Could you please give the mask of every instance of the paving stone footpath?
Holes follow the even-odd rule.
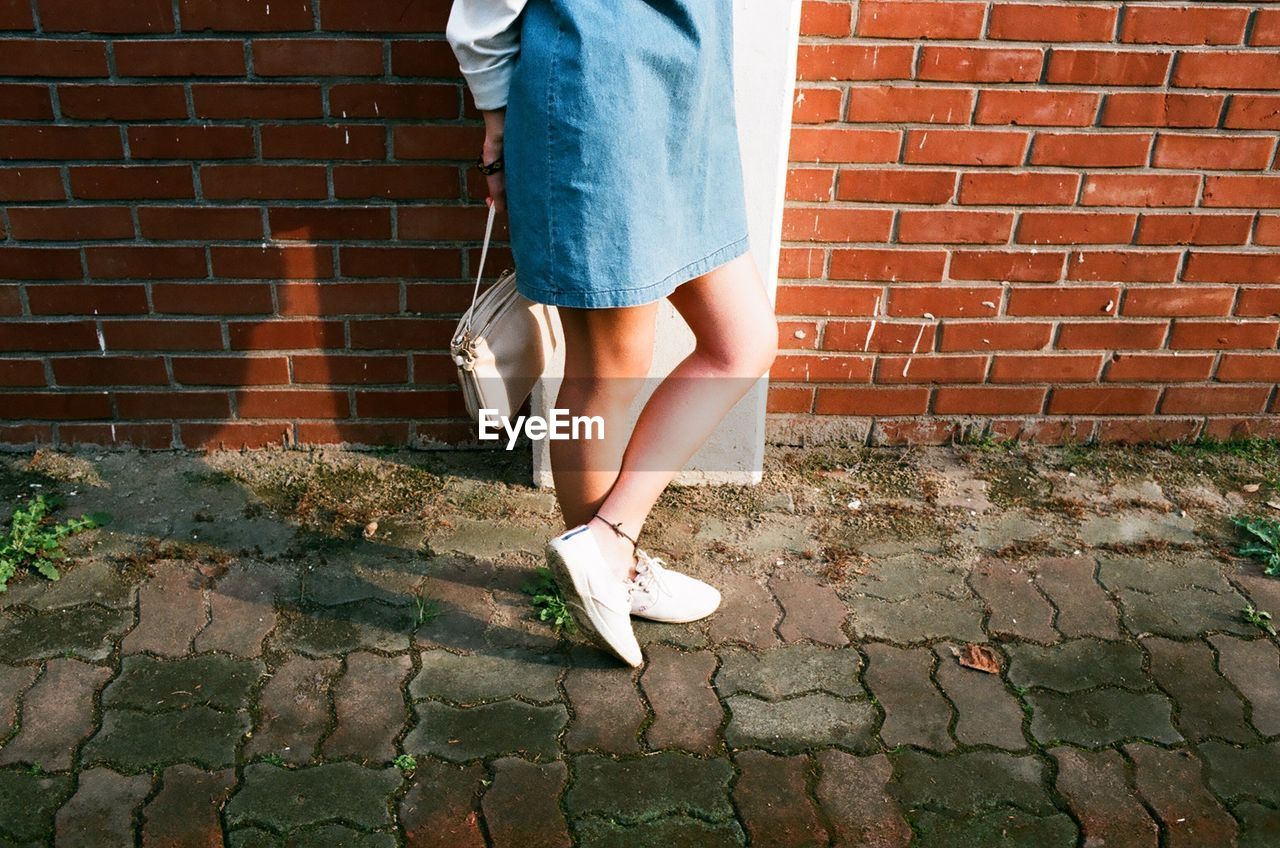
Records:
[[[70,538],[61,581],[22,574],[0,596],[0,846],[304,847],[803,846],[1063,846],[1280,846],[1280,642],[1241,615],[1246,606],[1280,612],[1280,582],[1234,554],[1229,516],[1254,509],[1260,496],[1205,473],[1111,475],[1032,458],[1016,476],[1007,463],[942,448],[841,463],[774,448],[765,484],[748,490],[673,494],[646,531],[667,562],[718,584],[725,602],[714,617],[688,625],[637,624],[647,664],[632,671],[575,634],[559,634],[535,615],[525,586],[536,576],[541,542],[557,529],[554,502],[507,470],[405,454],[227,455],[104,453],[9,455],[0,469],[1,516],[37,490],[60,494],[60,516],[105,510],[112,522]],[[960,663],[970,644],[988,647],[1000,668],[993,674]]]

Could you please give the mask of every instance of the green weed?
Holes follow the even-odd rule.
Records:
[[[441,614],[442,610],[438,600],[427,596],[423,594],[419,594],[414,596],[416,611],[416,625],[420,625],[431,622]]]
[[[1272,617],[1271,613],[1265,611],[1257,610],[1251,606],[1247,606],[1240,611],[1243,621],[1253,626],[1266,632],[1272,636],[1276,636],[1277,632],[1272,622]]]
[[[522,588],[523,592],[532,596],[531,601],[540,621],[549,622],[556,633],[567,632],[571,633],[575,631],[576,625],[567,607],[549,568],[545,566],[539,566],[536,570],[534,579],[526,583]]]
[[[1233,519],[1233,523],[1244,532],[1246,539],[1237,550],[1240,555],[1257,559],[1263,563],[1264,571],[1268,576],[1280,576],[1280,520],[1267,517],[1238,517]]]
[[[36,571],[50,580],[59,580],[60,574],[54,562],[65,558],[65,553],[61,548],[61,539],[82,530],[100,526],[108,520],[106,516],[98,514],[69,519],[59,524],[49,522],[49,513],[58,505],[56,500],[39,493],[25,507],[14,510],[9,530],[0,536],[0,592],[7,591],[7,582],[22,568]]]
[[[407,775],[413,773],[416,769],[417,764],[415,759],[412,755],[406,754],[401,754],[392,761],[393,765]]]

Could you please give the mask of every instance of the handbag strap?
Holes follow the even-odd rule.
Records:
[[[473,314],[479,291],[483,268],[490,241],[492,228],[496,212],[496,203],[490,203],[482,250],[478,266],[471,307],[466,314],[465,328],[469,331]]]

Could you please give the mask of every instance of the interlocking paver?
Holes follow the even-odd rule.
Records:
[[[103,661],[111,655],[115,638],[130,626],[133,616],[127,611],[108,609],[94,605],[88,605],[50,611],[20,618],[6,616],[0,619],[0,657],[12,664],[56,657],[73,656],[91,662]]]
[[[777,628],[783,639],[789,642],[807,639],[837,647],[847,645],[849,641],[842,628],[847,612],[846,606],[832,587],[808,575],[797,575],[792,577],[771,579],[768,584],[783,610],[783,617]]]
[[[485,767],[478,764],[459,766],[432,760],[419,760],[414,779],[399,805],[399,817],[406,834],[406,844],[412,848],[434,848],[441,845],[457,848],[485,848],[486,842],[481,827],[479,811],[479,796],[483,788],[481,783],[486,777]]]
[[[1192,740],[1217,737],[1239,742],[1251,742],[1256,738],[1245,718],[1244,705],[1237,694],[1217,672],[1213,652],[1204,642],[1178,642],[1158,637],[1149,637],[1141,641],[1151,657],[1151,673],[1156,682],[1173,698],[1177,705],[1176,723],[1183,735]]]
[[[1168,743],[1180,742],[1182,737],[1172,724],[1171,704],[1163,695],[1151,692],[1137,693],[1117,688],[1106,687],[1070,694],[1041,690],[1029,692],[1024,697],[1032,709],[1031,733],[1040,742],[1046,744],[1065,742],[1088,747],[1096,747],[1132,738],[1139,738]]]
[[[726,758],[702,759],[686,752],[661,751],[646,756],[617,760],[594,754],[575,756],[572,766],[575,776],[565,795],[566,807],[572,816],[596,815],[607,817],[623,823],[633,823],[673,813],[690,814],[707,821],[723,821],[733,817],[734,812],[729,800],[729,783],[733,775],[732,767]]]
[[[987,629],[993,636],[1010,637],[1050,644],[1058,641],[1059,635],[1053,627],[1054,609],[1037,589],[1031,573],[1023,563],[992,559],[982,561],[970,576],[970,583],[986,603],[989,611]]]
[[[427,701],[415,703],[417,722],[403,742],[404,751],[413,754],[429,754],[456,762],[481,757],[512,753],[522,753],[540,759],[556,756],[556,741],[569,716],[563,705],[537,706],[511,700],[469,707],[455,707],[439,702]]]
[[[855,596],[849,600],[852,630],[860,640],[880,640],[897,643],[906,643],[938,639],[981,642],[987,638],[982,626],[983,618],[983,603],[977,598],[965,597],[955,598],[932,594],[925,594],[905,601],[887,601],[868,596]]]
[[[242,784],[225,806],[225,816],[228,826],[263,825],[277,832],[329,822],[344,822],[366,829],[372,829],[391,824],[389,805],[392,794],[401,784],[401,774],[396,768],[370,769],[348,762],[338,762],[297,769],[288,769],[261,763],[246,765]]]
[[[265,669],[261,662],[238,660],[219,655],[203,655],[173,660],[165,660],[143,655],[132,655],[123,657],[121,672],[102,693],[103,707],[129,707],[144,710],[180,709],[201,703],[223,711],[234,710],[246,706],[250,692]]]
[[[806,792],[807,772],[810,764],[806,755],[779,756],[756,750],[745,750],[733,755],[741,772],[733,788],[733,796],[740,818],[753,846],[773,846],[777,848],[805,848],[828,845],[828,834]]]
[[[1046,688],[1065,693],[1075,692],[1100,686],[1113,686],[1138,690],[1151,689],[1151,684],[1143,671],[1144,657],[1142,649],[1132,642],[1081,639],[1066,641],[1054,646],[1044,646],[1022,643],[1011,643],[1004,646],[1010,658],[1007,675],[1010,682],[1017,686]]]
[[[397,843],[395,835],[385,832],[365,832],[338,824],[326,824],[294,831],[287,836],[280,836],[262,829],[250,827],[232,831],[228,843],[229,848],[337,848],[395,848]]]
[[[1221,798],[1249,798],[1267,803],[1273,806],[1280,806],[1280,789],[1275,778],[1276,765],[1280,762],[1280,740],[1247,748],[1238,747],[1214,740],[1202,744],[1199,749],[1209,767],[1209,784]]]
[[[1067,815],[1060,813],[1037,817],[1015,808],[987,811],[975,816],[953,817],[930,811],[923,811],[917,819],[920,838],[912,845],[916,848],[955,848],[959,846],[980,846],[984,848],[1074,848],[1077,844],[1077,827]]]
[[[911,842],[911,830],[897,803],[887,789],[893,774],[892,766],[884,754],[858,756],[836,749],[825,749],[814,754],[820,773],[816,794],[825,816],[831,824],[833,843],[836,848],[904,848]]]
[[[236,784],[236,774],[231,768],[208,773],[184,763],[166,768],[161,776],[161,790],[147,805],[143,813],[142,848],[216,848],[222,844],[222,832],[219,811]]]
[[[493,597],[484,584],[488,582],[488,577],[479,582],[473,568],[467,564],[450,562],[435,566],[423,584],[422,594],[436,601],[439,614],[415,630],[414,646],[425,648],[446,648],[467,653],[486,651],[489,646],[485,636],[494,607]]]
[[[492,765],[494,775],[493,782],[482,798],[482,807],[486,824],[494,848],[568,848],[571,843],[566,820],[558,802],[568,782],[568,768],[563,760],[542,764],[534,764],[519,758],[508,757],[495,760]]]
[[[1219,633],[1208,639],[1218,653],[1218,667],[1226,677],[1248,700],[1251,722],[1258,732],[1265,736],[1280,734],[1280,652],[1272,642],[1266,639],[1245,640]]]
[[[195,636],[208,623],[204,591],[205,578],[198,569],[185,562],[173,560],[163,560],[153,565],[154,573],[139,591],[137,626],[125,636],[121,644],[122,650],[127,653],[146,652],[170,656],[180,656],[189,652]]]
[[[576,645],[571,652],[571,666],[564,679],[564,689],[573,713],[564,741],[569,751],[595,750],[609,753],[622,754],[640,750],[639,731],[648,714],[630,670],[621,667],[596,649]]]
[[[885,712],[885,720],[879,734],[887,746],[914,745],[940,751],[950,751],[955,745],[948,732],[953,713],[951,706],[936,687],[931,677],[936,655],[927,648],[904,648],[874,643],[863,646],[869,660],[864,679]]]
[[[941,689],[954,706],[956,714],[955,737],[961,743],[967,745],[989,745],[1010,750],[1020,750],[1028,746],[1022,732],[1023,712],[1017,700],[1004,686],[1000,676],[966,668],[958,663],[955,653],[960,646],[940,644],[933,648],[938,657],[936,677]]]
[[[1118,639],[1122,637],[1119,622],[1119,613],[1114,603],[1095,579],[1096,559],[1083,557],[1062,557],[1037,560],[1034,564],[1036,584],[1049,598],[1058,611],[1054,621],[1056,629],[1068,639],[1089,636],[1103,639]]]
[[[1050,750],[1057,763],[1056,788],[1068,801],[1072,811],[1080,823],[1086,845],[1107,846],[1114,848],[1154,848],[1158,845],[1159,829],[1130,786],[1125,771],[1125,763],[1120,753],[1113,749],[1091,752],[1065,747]]]
[[[669,816],[654,821],[623,825],[597,818],[583,819],[575,823],[574,830],[578,835],[580,848],[642,848],[646,846],[661,846],[665,848],[740,848],[744,843],[745,837],[739,824],[733,820],[713,824],[684,816]]]
[[[771,593],[756,579],[746,575],[727,573],[720,577],[716,584],[722,595],[721,605],[708,623],[709,637],[713,643],[737,642],[747,644],[757,648],[765,648],[779,643],[779,638],[774,628],[780,617],[780,611]]]
[[[743,695],[729,697],[724,701],[732,713],[725,731],[726,744],[736,748],[757,747],[780,753],[798,752],[815,746],[838,745],[862,752],[871,750],[874,746],[875,727],[878,717],[872,705],[865,701],[847,701],[822,693],[812,693],[781,701],[770,702]]]
[[[63,771],[71,768],[74,749],[94,730],[94,696],[111,676],[111,669],[71,659],[52,659],[47,662],[44,673],[24,697],[20,730],[0,751],[0,764],[27,763],[37,765],[47,771]]]
[[[23,771],[0,769],[0,835],[13,839],[18,844],[35,844],[47,841],[53,832],[53,822],[55,811],[71,793],[73,785],[71,776],[51,776]]]
[[[250,562],[236,562],[208,593],[210,622],[195,638],[196,651],[220,651],[243,657],[261,656],[263,641],[276,625],[277,619],[275,608],[276,596],[288,584],[289,578],[281,569]]]
[[[855,648],[832,649],[810,644],[799,643],[758,651],[742,648],[727,648],[720,652],[721,664],[714,677],[714,682],[721,695],[749,692],[771,700],[806,692],[823,691],[840,696],[862,695],[863,689],[858,676],[863,661]]]
[[[145,774],[133,776],[122,775],[105,768],[90,768],[79,773],[77,791],[57,813],[55,824],[57,846],[99,848],[105,845],[132,845],[134,841],[134,813],[151,789],[151,777]]]
[[[14,727],[18,719],[18,701],[35,681],[40,672],[39,668],[32,666],[13,667],[0,665],[0,741],[3,741]]]
[[[178,711],[152,713],[114,708],[104,713],[101,730],[85,746],[82,756],[85,762],[103,761],[129,771],[133,771],[183,762],[190,762],[208,768],[218,768],[234,765],[236,747],[252,724],[246,711],[224,712],[200,705]]]
[[[332,681],[339,671],[340,662],[338,658],[315,659],[291,655],[268,680],[261,690],[258,705],[258,724],[245,748],[246,756],[271,754],[295,765],[311,761],[329,719],[329,704]]]
[[[969,751],[946,756],[936,756],[910,748],[888,755],[894,764],[895,776],[888,788],[910,817],[915,810],[945,809],[950,816],[972,815],[1006,806],[1015,806],[1036,816],[1050,816],[1057,812],[1044,782],[1046,767],[1042,761],[1031,755],[1022,756],[986,751]]]
[[[12,604],[22,604],[36,610],[47,611],[91,603],[115,609],[131,606],[136,595],[136,586],[124,576],[119,568],[105,559],[85,563],[63,573],[57,581],[25,580],[9,587],[7,601]]]
[[[1245,801],[1236,805],[1233,809],[1236,816],[1241,822],[1239,848],[1271,848],[1280,843],[1280,810],[1270,808],[1251,801]]]
[[[476,655],[459,655],[443,649],[421,651],[421,669],[411,682],[409,692],[415,698],[442,698],[464,705],[519,696],[532,701],[549,702],[561,699],[557,681],[565,667],[559,658],[516,648],[507,648]]]
[[[329,758],[354,757],[374,762],[392,760],[396,754],[395,743],[407,721],[407,708],[401,685],[413,667],[408,655],[388,657],[357,651],[346,657],[347,669],[333,688],[336,726],[333,732],[323,743],[323,754]]]
[[[1248,625],[1241,621],[1238,611],[1245,606],[1245,600],[1226,579],[1217,561],[1193,557],[1170,561],[1166,558],[1101,557],[1098,578],[1120,599],[1125,626],[1135,635],[1151,633],[1172,638],[1190,638],[1206,631],[1217,630],[1249,636]]]
[[[720,746],[718,733],[725,713],[709,681],[716,668],[716,656],[708,651],[682,651],[667,645],[653,645],[639,680],[656,717],[644,734],[650,748],[676,748],[707,754],[714,753]]]
[[[416,624],[416,612],[411,606],[395,606],[366,601],[320,610],[294,611],[281,622],[268,640],[274,650],[293,651],[315,657],[340,655],[358,650],[368,650],[390,653],[404,652],[408,647]]]
[[[1233,845],[1238,832],[1237,823],[1205,786],[1202,766],[1189,751],[1163,749],[1143,744],[1132,743],[1124,746],[1124,750],[1134,764],[1135,785],[1138,793],[1158,816],[1164,827],[1164,845],[1168,848],[1198,848]]]

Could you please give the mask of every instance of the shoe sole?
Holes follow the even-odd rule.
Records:
[[[564,598],[565,603],[576,623],[592,640],[631,667],[639,667],[641,663],[633,663],[615,649],[602,632],[603,623],[593,605],[584,600],[590,595],[586,587],[571,570],[565,560],[553,546],[548,545],[545,550],[548,564],[559,585],[564,589],[569,589]]]

